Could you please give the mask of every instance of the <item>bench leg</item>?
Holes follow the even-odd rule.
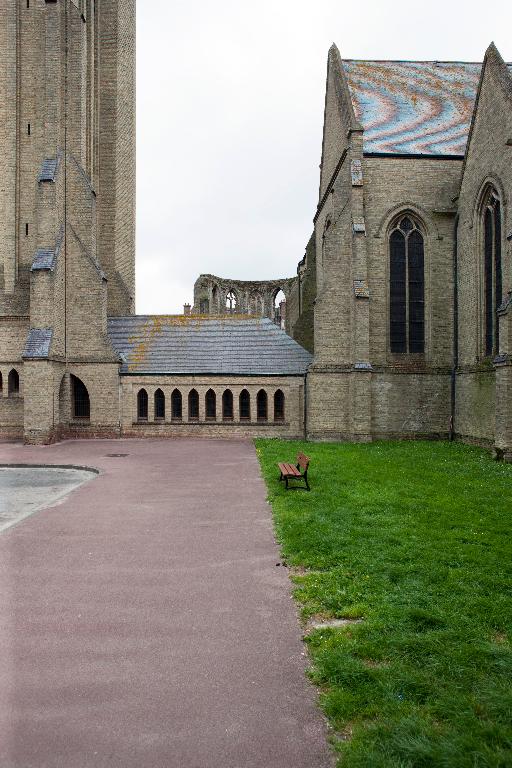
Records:
[[[288,489],[288,477],[286,477],[285,480],[285,485],[287,491]]]

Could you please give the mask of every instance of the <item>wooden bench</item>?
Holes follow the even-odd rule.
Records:
[[[309,492],[310,488],[308,481],[307,476],[310,459],[300,452],[297,457],[297,464],[295,465],[288,463],[278,463],[278,467],[280,472],[280,481],[285,481],[287,490],[289,487],[289,480],[302,480],[305,482],[306,488]]]

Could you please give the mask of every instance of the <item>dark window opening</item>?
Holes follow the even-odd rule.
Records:
[[[177,388],[172,392],[171,399],[171,406],[172,420],[182,421],[182,396],[181,392]]]
[[[27,126],[27,131],[29,137],[31,134],[31,125],[29,122]]]
[[[283,421],[285,416],[285,398],[284,394],[281,390],[277,390],[274,395],[274,421]]]
[[[215,392],[211,389],[209,389],[206,394],[205,399],[205,403],[206,419],[211,420],[216,420],[216,396]]]
[[[3,389],[3,379],[1,371],[0,373],[0,393],[2,393]]]
[[[250,394],[245,388],[240,394],[239,399],[240,420],[250,420],[251,416],[250,401]]]
[[[390,348],[392,353],[423,353],[425,332],[424,327],[424,238],[416,223],[410,217],[406,216],[399,221],[389,237],[390,267]]]
[[[267,394],[264,390],[260,390],[257,395],[257,421],[267,421],[268,417],[268,401]]]
[[[155,419],[161,420],[165,420],[165,396],[162,390],[160,388],[155,391],[154,398],[154,405]]]
[[[29,225],[27,222],[25,225],[25,236],[28,236],[29,234]]]
[[[222,408],[223,420],[233,420],[233,395],[230,390],[226,390],[223,394],[222,399]]]
[[[503,291],[502,280],[502,242],[501,209],[500,202],[495,192],[491,190],[488,194],[484,212],[484,298],[484,343],[485,355],[497,354],[499,350],[499,326],[497,312],[501,304]]]
[[[8,375],[8,394],[10,395],[19,394],[20,388],[20,381],[18,372],[13,368]]]
[[[79,378],[71,375],[72,395],[73,418],[76,419],[86,420],[90,419],[90,400],[88,391],[85,385]]]
[[[145,389],[141,389],[138,393],[137,398],[137,417],[139,421],[148,421],[148,395]]]
[[[188,416],[189,420],[199,420],[199,396],[197,391],[194,389],[189,392],[188,399]]]

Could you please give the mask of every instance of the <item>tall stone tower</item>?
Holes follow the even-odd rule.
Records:
[[[1,0],[0,15],[0,436],[24,437],[31,442],[48,441],[68,431],[114,434],[118,426],[118,361],[107,335],[107,316],[134,313],[135,209],[135,0]]]

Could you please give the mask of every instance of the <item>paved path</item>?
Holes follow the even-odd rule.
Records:
[[[304,677],[305,660],[286,570],[275,566],[279,555],[272,536],[270,513],[253,446],[248,441],[181,440],[79,441],[38,448],[0,444],[0,463],[70,464],[97,467],[102,473],[53,507],[42,510],[0,534],[0,768],[326,768],[331,765],[323,722],[315,705],[315,693]]]

